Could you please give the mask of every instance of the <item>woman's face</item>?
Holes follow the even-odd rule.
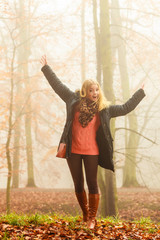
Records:
[[[99,97],[99,88],[97,84],[91,84],[89,88],[88,89],[87,94],[87,98],[91,100],[92,101],[97,101]]]

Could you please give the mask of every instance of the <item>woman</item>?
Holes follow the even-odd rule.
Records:
[[[66,151],[65,155],[73,180],[75,189],[75,193],[78,201],[83,213],[83,221],[87,222],[89,229],[94,229],[95,225],[95,219],[99,203],[99,193],[97,181],[97,173],[98,165],[104,168],[114,171],[113,157],[113,146],[112,141],[113,141],[110,130],[110,119],[114,117],[125,115],[134,109],[139,103],[145,95],[143,88],[139,89],[124,105],[110,105],[108,101],[105,98],[98,82],[91,80],[85,80],[80,91],[74,92],[72,91],[59,80],[55,74],[47,64],[46,55],[41,58],[42,69],[41,69],[51,86],[66,104],[67,112],[67,117],[60,143],[66,143]],[[83,161],[85,170],[87,186],[89,191],[88,202],[86,193],[84,189],[84,180],[82,168],[82,159]]]

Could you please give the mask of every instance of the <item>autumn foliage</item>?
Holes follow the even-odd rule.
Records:
[[[160,239],[160,221],[159,202],[160,192],[152,192],[152,194],[143,189],[140,191],[134,189],[130,190],[122,189],[118,191],[118,195],[119,217],[113,218],[101,218],[100,212],[98,215],[96,227],[94,231],[89,230],[86,225],[82,221],[80,209],[76,200],[74,192],[68,191],[65,192],[46,189],[25,189],[13,190],[12,188],[11,195],[11,211],[17,213],[15,214],[5,215],[5,191],[1,190],[0,193],[1,196],[0,201],[0,239],[12,239],[16,240],[21,239],[67,239],[126,239],[130,240],[137,239]]]
[[[160,226],[152,223],[146,219],[142,219],[141,221],[137,222],[126,222],[118,221],[115,219],[99,219],[94,230],[88,229],[86,224],[83,223],[81,218],[72,217],[68,218],[61,218],[55,215],[53,216],[49,216],[36,215],[28,217],[23,216],[16,218],[16,216],[13,217],[11,223],[9,224],[9,220],[6,220],[5,217],[1,217],[0,232],[0,238],[3,239],[65,239],[94,239],[92,240],[101,239],[160,239]]]

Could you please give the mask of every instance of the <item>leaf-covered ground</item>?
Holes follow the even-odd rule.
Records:
[[[64,214],[62,215],[71,214],[72,216],[76,216],[81,213],[75,195],[73,191],[65,191],[65,192],[46,189],[32,188],[33,189],[27,188],[28,189],[14,190],[12,188],[11,195],[11,212],[28,214],[39,213],[44,214],[53,213]],[[118,203],[119,217],[124,220],[133,220],[137,218],[143,217],[147,218],[150,217],[152,221],[156,222],[160,222],[160,191],[153,191],[151,192],[146,189],[142,188],[134,189],[123,189],[118,189]],[[5,190],[0,190],[0,213],[6,213],[6,201]]]
[[[0,239],[13,239],[11,240],[25,239],[29,240],[32,239],[56,239],[54,240],[63,239],[73,239],[71,240],[80,239],[91,239],[95,240],[100,239],[126,239],[130,240],[147,239],[153,239],[157,240],[160,239],[160,225],[152,223],[149,219],[142,219],[138,222],[114,220],[110,218],[106,219],[99,219],[94,230],[88,229],[86,225],[82,223],[81,219],[73,217],[69,219],[57,217],[57,215],[51,216],[36,215],[28,217],[24,216],[13,216],[15,215],[7,216],[0,216]]]
[[[19,215],[13,214],[7,216],[2,214],[6,213],[6,202],[5,190],[0,190],[0,239],[24,240],[37,239],[56,239],[54,240],[63,239],[126,239],[130,240],[143,239],[151,239],[160,240],[160,192],[156,191],[150,192],[145,189],[122,189],[118,190],[118,197],[119,219],[104,219],[98,218],[97,224],[95,229],[91,231],[87,227],[81,220],[79,217],[65,217],[68,215],[77,216],[81,213],[73,191],[64,191],[66,192],[41,189],[36,188],[32,189],[27,189],[18,190],[12,189],[11,194],[11,211],[16,213]],[[42,214],[49,214],[47,215],[40,215]]]

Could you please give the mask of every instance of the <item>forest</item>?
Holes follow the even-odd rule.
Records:
[[[160,2],[156,0],[147,1],[143,0],[45,0],[0,0],[0,24],[1,28],[0,37],[0,90],[1,94],[0,101],[0,179],[1,205],[0,214],[20,213],[47,214],[53,211],[59,214],[71,214],[75,216],[79,209],[73,194],[73,184],[66,161],[55,157],[59,141],[66,120],[66,110],[64,102],[58,97],[49,85],[41,70],[40,60],[43,55],[47,56],[48,63],[61,81],[73,91],[80,89],[84,79],[94,79],[98,81],[107,99],[112,104],[123,104],[139,89],[143,86],[146,96],[134,111],[125,116],[112,119],[111,128],[113,140],[115,172],[98,167],[98,181],[101,194],[101,201],[98,212],[98,216],[105,217],[119,216],[130,221],[137,217],[151,217],[152,221],[160,222],[160,162],[159,158],[160,148],[160,123],[159,119],[160,115],[159,107],[160,101],[160,53]],[[47,204],[47,197],[55,199]],[[26,205],[21,206],[22,198]],[[75,203],[73,210],[71,201]],[[86,238],[75,238],[72,239],[88,239]],[[104,239],[96,237],[94,239]]]

